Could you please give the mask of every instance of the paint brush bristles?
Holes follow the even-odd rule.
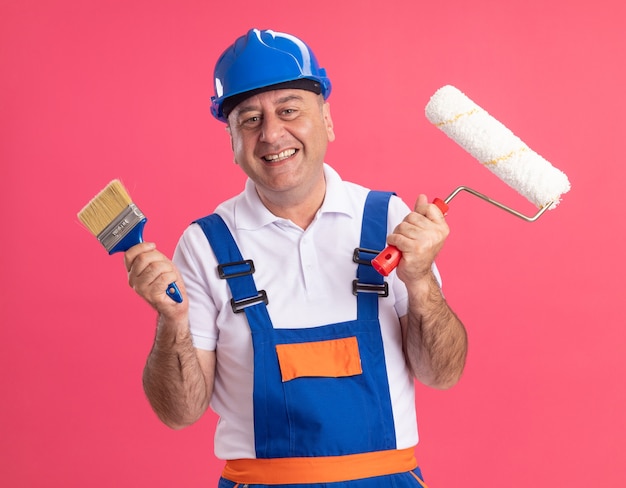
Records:
[[[109,254],[120,252],[125,252],[133,246],[143,242],[143,230],[147,219],[144,215],[132,201],[128,193],[120,181],[116,179],[111,182],[90,201],[78,214],[79,219],[97,238]],[[183,301],[182,295],[175,282],[171,282],[165,291],[171,299],[178,303]]]
[[[142,237],[143,228],[147,219],[132,201],[128,193],[120,181],[116,179],[112,181],[78,213],[79,220],[91,231],[110,254],[117,252],[124,252],[137,243],[143,242]]]
[[[112,181],[91,200],[78,214],[79,219],[91,233],[97,236],[127,208],[132,202],[128,193],[120,181],[116,179]]]

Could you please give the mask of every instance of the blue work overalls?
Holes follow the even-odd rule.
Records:
[[[254,262],[244,259],[224,221],[216,214],[198,220],[217,258],[219,276],[227,280],[232,296],[231,304],[235,312],[245,312],[250,328],[254,353],[254,384],[253,399],[256,460],[235,460],[227,462],[219,488],[251,486],[323,486],[360,488],[382,486],[409,487],[424,486],[411,449],[397,451],[395,431],[378,311],[378,297],[387,295],[387,284],[369,262],[385,245],[387,230],[387,208],[391,193],[370,192],[365,203],[360,243],[352,258],[359,264],[352,288],[357,300],[357,320],[302,329],[274,329],[266,305],[270,299],[263,290],[257,290],[253,277]],[[401,451],[405,459],[391,463],[403,468],[389,472],[384,469],[388,455],[398,458]]]

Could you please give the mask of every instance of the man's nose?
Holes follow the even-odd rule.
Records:
[[[278,140],[281,136],[283,132],[284,128],[282,121],[275,115],[268,115],[264,116],[261,128],[260,138],[263,142],[272,143]]]

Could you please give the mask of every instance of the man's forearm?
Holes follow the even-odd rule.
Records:
[[[435,278],[431,273],[427,278],[409,287],[409,313],[401,320],[403,331],[405,354],[409,365],[416,378],[426,385],[444,389],[453,386],[459,379],[464,368],[467,351],[467,335],[463,325],[450,308],[444,298]]]
[[[160,316],[158,320],[157,331],[155,341],[144,368],[143,379],[144,390],[150,402],[153,409],[165,424],[175,429],[182,428],[191,424],[198,420],[207,408],[211,396],[212,380],[208,382],[192,342],[188,326],[180,327],[168,323]]]

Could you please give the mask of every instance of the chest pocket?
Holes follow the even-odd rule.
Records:
[[[339,339],[293,344],[282,344],[275,346],[280,366],[282,381],[285,382],[304,377],[327,377],[336,378],[352,376],[362,374],[362,368],[357,337],[349,337]]]

